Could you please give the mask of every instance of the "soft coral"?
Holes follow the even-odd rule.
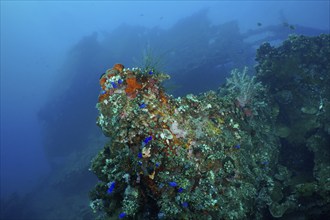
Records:
[[[136,78],[134,77],[130,77],[132,78],[127,78],[126,80],[127,86],[125,90],[126,93],[129,97],[134,98],[136,97],[137,91],[137,90],[142,88],[142,85],[139,83],[138,83]]]

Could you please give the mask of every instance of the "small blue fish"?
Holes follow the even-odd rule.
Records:
[[[117,88],[118,86],[115,82],[111,82],[111,84],[113,88]]]
[[[160,163],[158,162],[156,162],[155,166],[158,167],[160,166]]]
[[[101,95],[106,94],[106,91],[104,90],[103,89],[100,93]]]
[[[141,108],[145,108],[147,106],[145,105],[147,104],[143,103],[138,106]]]
[[[178,186],[176,182],[174,180],[173,182],[169,182],[169,184],[171,187],[175,187]]]
[[[184,192],[182,191],[185,190],[181,187],[178,189],[178,193]]]
[[[128,215],[124,212],[123,212],[121,213],[120,213],[118,217],[121,219],[126,217]]]
[[[140,151],[138,154],[138,158],[142,158],[142,153]]]
[[[240,149],[242,147],[239,145],[235,145],[234,148],[236,149]]]
[[[151,69],[149,72],[149,75],[152,75],[153,73],[153,71]]]
[[[109,185],[109,187],[107,191],[108,194],[111,194],[113,191],[115,187],[115,182],[111,182]]]
[[[152,136],[148,136],[150,137],[145,138],[143,142],[146,144],[147,144],[152,140]]]
[[[187,203],[189,202],[183,202],[181,205],[185,208],[187,208],[189,204]]]
[[[122,84],[123,82],[122,78],[121,80],[120,78],[118,81],[118,84]]]

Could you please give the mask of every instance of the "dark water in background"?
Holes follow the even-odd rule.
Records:
[[[102,136],[95,124],[96,113],[95,105],[99,91],[98,80],[103,71],[119,61],[129,68],[142,63],[143,52],[149,47],[154,55],[163,59],[160,68],[172,75],[172,79],[167,86],[173,95],[183,95],[190,92],[196,93],[216,88],[223,82],[232,68],[246,65],[253,66],[255,50],[262,41],[267,40],[278,43],[292,33],[311,35],[322,33],[329,33],[329,1],[257,2],[248,2],[235,1],[231,3],[215,2],[170,2],[166,3],[136,2],[69,2],[17,2],[1,1],[1,199],[9,200],[13,207],[19,207],[31,198],[38,192],[51,198],[55,201],[59,201],[69,194],[81,193],[81,189],[86,189],[96,181],[93,176],[87,172],[88,164],[76,164],[72,162],[83,151],[87,161],[102,145]],[[62,181],[70,182],[70,177],[65,176],[64,165],[81,167],[86,165],[86,179],[81,179],[82,184],[76,185],[77,181],[84,173],[72,177],[73,186],[69,184],[61,184]],[[47,216],[45,212],[39,215],[37,209],[33,212],[33,216]],[[283,25],[284,21],[294,26],[294,30]],[[100,144],[92,149],[85,150],[94,143]],[[23,220],[27,213],[16,216]],[[222,41],[213,42],[220,35]],[[1,205],[10,210],[3,201]]]

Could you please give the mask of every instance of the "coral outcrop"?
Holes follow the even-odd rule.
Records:
[[[330,73],[329,59],[330,55],[329,34],[316,37],[292,36],[279,47],[273,47],[269,44],[264,44],[258,49],[257,57],[256,76],[250,76],[245,68],[241,73],[238,69],[233,70],[225,85],[218,90],[175,98],[165,91],[162,82],[170,77],[154,69],[126,68],[119,64],[105,72],[100,81],[101,91],[97,105],[99,112],[97,123],[109,140],[92,162],[91,169],[100,180],[90,194],[91,201],[90,206],[101,219],[113,218],[144,219],[276,219],[292,218],[325,219],[329,217],[330,188],[329,184],[330,132],[330,101]]]
[[[101,211],[108,216],[133,217],[144,219],[193,219],[199,217],[218,219],[222,218],[231,219],[245,218],[256,213],[250,214],[261,189],[272,187],[273,182],[269,172],[277,157],[278,140],[273,136],[266,134],[274,131],[269,119],[265,97],[252,96],[257,101],[265,102],[263,107],[250,105],[251,112],[248,116],[242,107],[236,105],[236,99],[232,95],[223,96],[211,91],[197,96],[189,95],[185,97],[175,98],[165,92],[161,82],[169,76],[154,70],[136,68],[119,70],[114,68],[107,71],[101,82],[101,98],[106,94],[106,99],[100,98],[97,106],[99,113],[97,123],[110,139],[98,156],[93,160],[92,169],[100,180],[91,194],[91,206],[95,212]],[[254,90],[264,89],[260,83]],[[248,75],[244,79],[254,82]]]

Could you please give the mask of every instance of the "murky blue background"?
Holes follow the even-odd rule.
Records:
[[[61,138],[69,139],[67,130],[77,126],[78,130],[87,125],[76,120],[70,125],[53,129],[58,133],[50,139],[44,136],[44,121],[60,120],[64,107],[56,111],[58,104],[71,106],[58,100],[51,102],[56,98],[56,94],[76,94],[70,99],[74,102],[77,96],[84,96],[89,93],[81,82],[86,82],[97,85],[100,74],[107,68],[111,67],[114,63],[108,63],[106,55],[96,55],[105,59],[99,59],[99,64],[87,58],[83,61],[91,64],[87,67],[88,77],[68,74],[72,66],[77,66],[79,61],[71,59],[72,51],[78,48],[80,52],[85,49],[93,53],[95,47],[105,45],[108,34],[125,24],[139,28],[159,28],[165,30],[169,30],[181,19],[191,15],[203,9],[208,9],[207,16],[214,25],[222,24],[229,21],[236,20],[242,33],[252,29],[258,29],[258,21],[264,26],[278,25],[284,22],[288,22],[293,25],[309,27],[329,33],[329,1],[229,1],[225,2],[207,1],[158,2],[140,1],[107,2],[77,1],[68,2],[62,1],[1,1],[1,198],[6,199],[15,192],[22,196],[32,191],[53,172],[61,161],[62,154],[52,157],[48,155],[56,155],[56,151],[62,151],[61,146],[55,147],[55,142],[61,144]],[[90,96],[96,100],[87,111],[83,109],[84,103],[75,105],[82,115],[89,114],[96,118],[96,111],[94,107],[97,100],[98,91],[90,91]],[[71,144],[72,152],[79,150],[79,133],[75,135]],[[111,51],[115,53],[124,53],[129,61],[131,48],[127,46],[124,51]],[[89,38],[93,38],[94,42],[103,42],[99,44],[84,43]],[[73,79],[77,81],[74,87],[70,86]],[[127,66],[135,65],[132,63],[123,63]],[[114,62],[125,62],[120,59]],[[49,154],[49,146],[53,148]],[[86,66],[85,62],[80,66]],[[219,78],[223,77],[219,72]],[[96,126],[92,122],[91,127]],[[88,48],[83,47],[88,44]]]

